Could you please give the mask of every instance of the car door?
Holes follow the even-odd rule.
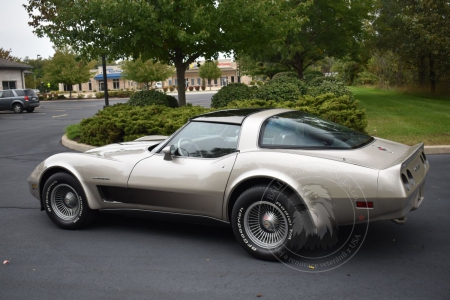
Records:
[[[203,122],[191,122],[165,145],[172,147],[172,154],[169,159],[161,152],[139,162],[132,171],[128,183],[131,194],[131,201],[141,209],[207,216],[222,219],[222,208],[224,192],[237,155],[237,145],[239,126],[227,124],[214,124]]]
[[[0,110],[9,110],[11,107],[12,96],[13,96],[10,90],[3,90],[5,91],[0,91],[1,94],[0,99]]]

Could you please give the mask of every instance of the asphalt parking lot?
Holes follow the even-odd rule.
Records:
[[[59,144],[65,127],[93,114],[104,106],[102,101],[65,101],[44,103],[35,113],[14,114],[9,112],[0,112],[0,262],[8,260],[8,264],[0,264],[0,299],[246,299],[394,299],[450,299],[450,170],[450,155],[428,155],[431,168],[426,184],[425,200],[418,210],[410,213],[406,225],[397,225],[389,221],[371,223],[363,246],[349,262],[334,270],[318,274],[299,272],[282,264],[257,260],[248,255],[235,240],[231,228],[215,227],[127,217],[116,215],[102,215],[91,227],[78,231],[67,231],[57,228],[39,208],[38,201],[30,195],[26,181],[29,174],[42,160],[55,153],[72,151]],[[111,100],[112,104],[124,100]]]

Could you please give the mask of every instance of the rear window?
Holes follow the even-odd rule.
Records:
[[[33,90],[29,89],[31,90],[26,89],[28,90],[15,90],[16,94],[19,96],[36,96],[36,94]]]
[[[271,148],[295,148],[302,149],[306,148],[323,149],[353,149],[361,147],[373,141],[373,137],[353,130],[343,126],[300,111],[293,111],[291,112],[281,113],[266,120],[262,127],[259,141],[260,147]]]

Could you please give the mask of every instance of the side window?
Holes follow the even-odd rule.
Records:
[[[3,98],[12,97],[12,95],[11,91],[3,91],[2,99]]]
[[[17,96],[25,96],[25,91],[23,90],[17,90],[13,91],[15,92]]]
[[[239,125],[226,124],[202,122],[191,122],[170,141],[168,145],[172,148],[173,155],[192,157],[211,158],[216,158],[236,152],[240,128]]]

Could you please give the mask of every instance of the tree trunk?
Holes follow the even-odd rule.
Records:
[[[426,86],[426,58],[424,55],[420,55],[418,65],[419,63],[419,68],[418,72],[419,78],[419,85],[422,87]]]
[[[178,64],[177,63],[175,64],[176,68],[178,87],[178,102],[180,107],[182,106],[186,106],[186,102],[185,85],[185,74],[186,68],[182,62]]]
[[[208,84],[210,88],[211,91],[211,79],[208,79]]]
[[[431,92],[434,93],[436,89],[436,76],[434,66],[434,59],[432,55],[433,54],[429,54],[429,69],[430,67],[429,74],[430,78]]]

